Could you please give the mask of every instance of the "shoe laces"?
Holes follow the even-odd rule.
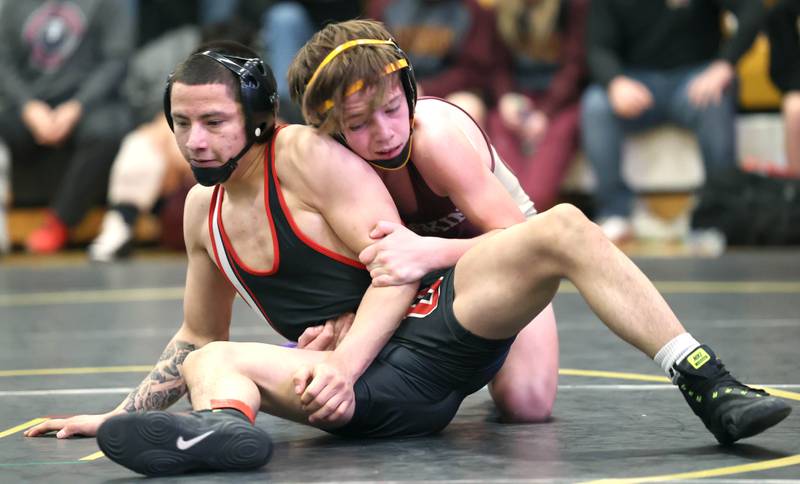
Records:
[[[698,395],[710,395],[714,398],[714,392],[718,392],[718,394],[727,394],[731,393],[736,389],[742,389],[765,395],[769,395],[764,390],[752,388],[742,383],[732,376],[722,363],[718,360],[711,362],[714,367],[714,371],[712,375],[682,374],[685,381],[686,389]],[[725,388],[721,392],[719,388]]]

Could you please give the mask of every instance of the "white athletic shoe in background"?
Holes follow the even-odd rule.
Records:
[[[11,248],[11,244],[6,212],[7,208],[8,198],[10,190],[10,171],[11,159],[9,150],[1,140],[0,143],[0,254],[8,253]]]
[[[131,227],[126,224],[121,214],[115,210],[108,210],[104,216],[100,233],[88,247],[88,254],[90,259],[97,262],[109,262],[128,255],[132,247],[133,235]]]
[[[621,244],[633,238],[633,227],[631,222],[628,218],[620,216],[611,216],[598,222],[598,224],[605,235],[609,240],[616,244]]]

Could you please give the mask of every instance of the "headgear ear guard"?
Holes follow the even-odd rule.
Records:
[[[208,57],[221,64],[233,73],[239,81],[239,92],[245,120],[246,134],[249,143],[262,142],[269,138],[274,128],[275,116],[278,104],[277,83],[271,70],[259,57],[249,58],[230,55],[210,50],[194,54]],[[174,130],[171,112],[171,99],[172,75],[170,74],[165,91],[164,100],[164,111],[170,129]]]
[[[414,111],[418,96],[417,91],[417,85],[414,72],[413,67],[406,54],[398,45],[393,42],[395,48],[401,57],[405,61],[408,66],[400,70],[400,76],[409,106],[409,112],[413,118]]]

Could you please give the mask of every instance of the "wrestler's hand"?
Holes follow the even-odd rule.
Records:
[[[64,419],[58,418],[50,419],[35,426],[25,431],[24,434],[27,437],[38,437],[55,431],[57,439],[63,439],[76,436],[80,436],[91,437],[95,436],[100,425],[116,413],[110,411],[109,413],[96,415],[79,415]]]
[[[325,324],[307,328],[299,337],[297,347],[303,349],[323,351],[327,350],[331,351],[335,349],[347,333],[352,325],[353,321],[355,317],[355,313],[348,312],[343,314],[336,318],[328,320]]]
[[[370,233],[370,237],[377,240],[359,253],[359,260],[369,269],[373,285],[382,286],[402,285],[418,281],[435,267],[435,258],[439,253],[436,246],[440,239],[433,237],[421,237],[402,225],[394,222],[380,221]]]
[[[355,398],[353,388],[353,379],[343,370],[343,366],[336,363],[335,359],[331,358],[318,364],[302,368],[295,373],[293,377],[295,392],[300,398],[302,409],[308,416],[309,424],[322,428],[337,427],[345,424],[351,419],[355,408]]]

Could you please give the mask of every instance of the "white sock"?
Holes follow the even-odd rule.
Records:
[[[696,339],[687,332],[677,336],[664,345],[655,355],[654,360],[674,382],[674,373],[671,368],[677,363],[683,360],[689,353],[701,344]]]

